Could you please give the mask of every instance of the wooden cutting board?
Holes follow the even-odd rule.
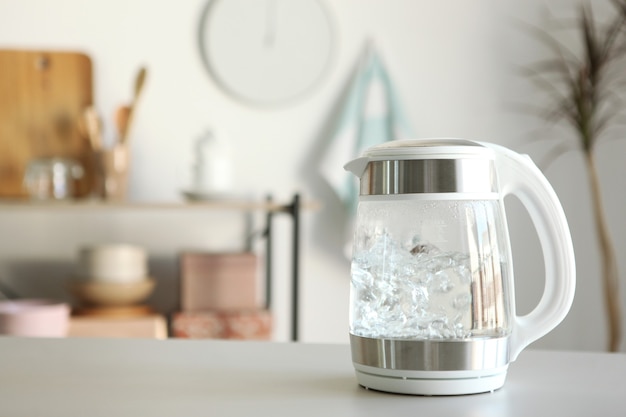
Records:
[[[92,61],[86,54],[70,52],[20,50],[0,50],[0,198],[20,198],[28,196],[23,181],[26,166],[31,159],[41,157],[68,157],[76,159],[83,164],[86,174],[77,184],[78,196],[84,196],[90,192],[93,175],[93,159],[88,139],[81,131],[82,116],[85,108],[93,103],[92,72]]]

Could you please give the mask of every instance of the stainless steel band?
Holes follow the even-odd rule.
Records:
[[[482,158],[466,158],[464,159],[425,159],[391,160],[370,161],[360,180],[360,195],[381,195],[423,193],[489,193],[498,191],[493,160]]]
[[[368,338],[350,334],[352,357],[353,362],[363,365],[387,369],[414,371],[451,371],[480,370],[496,368],[507,365],[509,361],[509,342],[508,337],[464,340],[404,340]]]

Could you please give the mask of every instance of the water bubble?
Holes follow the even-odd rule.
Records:
[[[363,268],[356,267],[352,269],[351,274],[352,278],[352,282],[354,286],[360,288],[364,287],[366,288],[372,286],[374,280],[372,274]]]
[[[471,295],[467,293],[462,293],[457,296],[453,301],[452,306],[457,310],[467,310],[471,302]]]
[[[369,248],[353,255],[351,289],[355,293],[352,300],[351,331],[355,334],[367,337],[423,338],[466,338],[471,332],[470,310],[472,301],[470,289],[472,278],[468,255],[456,252],[447,253],[427,242],[420,242],[416,237],[407,245],[398,244],[385,229],[381,229],[373,236]]]
[[[434,273],[432,281],[430,282],[429,289],[431,292],[440,293],[444,294],[450,292],[455,286],[455,285],[451,276],[451,271],[447,270],[441,270]]]

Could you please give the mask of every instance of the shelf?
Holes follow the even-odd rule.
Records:
[[[58,201],[6,200],[0,199],[0,213],[24,211],[39,212],[43,210],[56,212],[77,211],[89,212],[98,211],[147,210],[191,210],[238,211],[243,212],[260,211],[266,215],[266,225],[262,234],[266,242],[266,260],[265,264],[266,274],[266,309],[270,308],[272,300],[272,264],[273,216],[280,214],[287,214],[292,220],[291,265],[292,271],[291,306],[292,320],[291,340],[298,341],[299,323],[299,268],[300,216],[301,210],[317,210],[320,206],[316,201],[301,202],[299,194],[295,194],[292,200],[286,203],[277,203],[270,196],[265,200],[257,200],[237,198],[196,201],[151,202],[147,201],[129,201],[111,202],[93,199]]]
[[[267,201],[236,199],[220,199],[203,201],[179,201],[165,202],[131,201],[109,202],[101,200],[82,200],[50,201],[10,200],[0,200],[0,211],[22,210],[59,210],[63,211],[70,210],[151,210],[155,209],[162,210],[187,210],[191,209],[208,210],[225,210],[248,211],[281,212],[289,209],[291,202],[282,204],[272,201]],[[318,204],[311,202],[302,204],[301,209],[318,209]]]

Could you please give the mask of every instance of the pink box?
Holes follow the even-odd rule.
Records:
[[[258,272],[258,259],[256,255],[248,252],[240,253],[213,253],[187,252],[180,255],[180,306],[182,311],[225,310],[238,309],[259,309]]]
[[[262,309],[254,310],[220,311],[188,312],[179,312],[174,314],[172,320],[172,333],[174,337],[197,339],[229,339],[252,340],[271,340],[272,321],[270,311]]]

